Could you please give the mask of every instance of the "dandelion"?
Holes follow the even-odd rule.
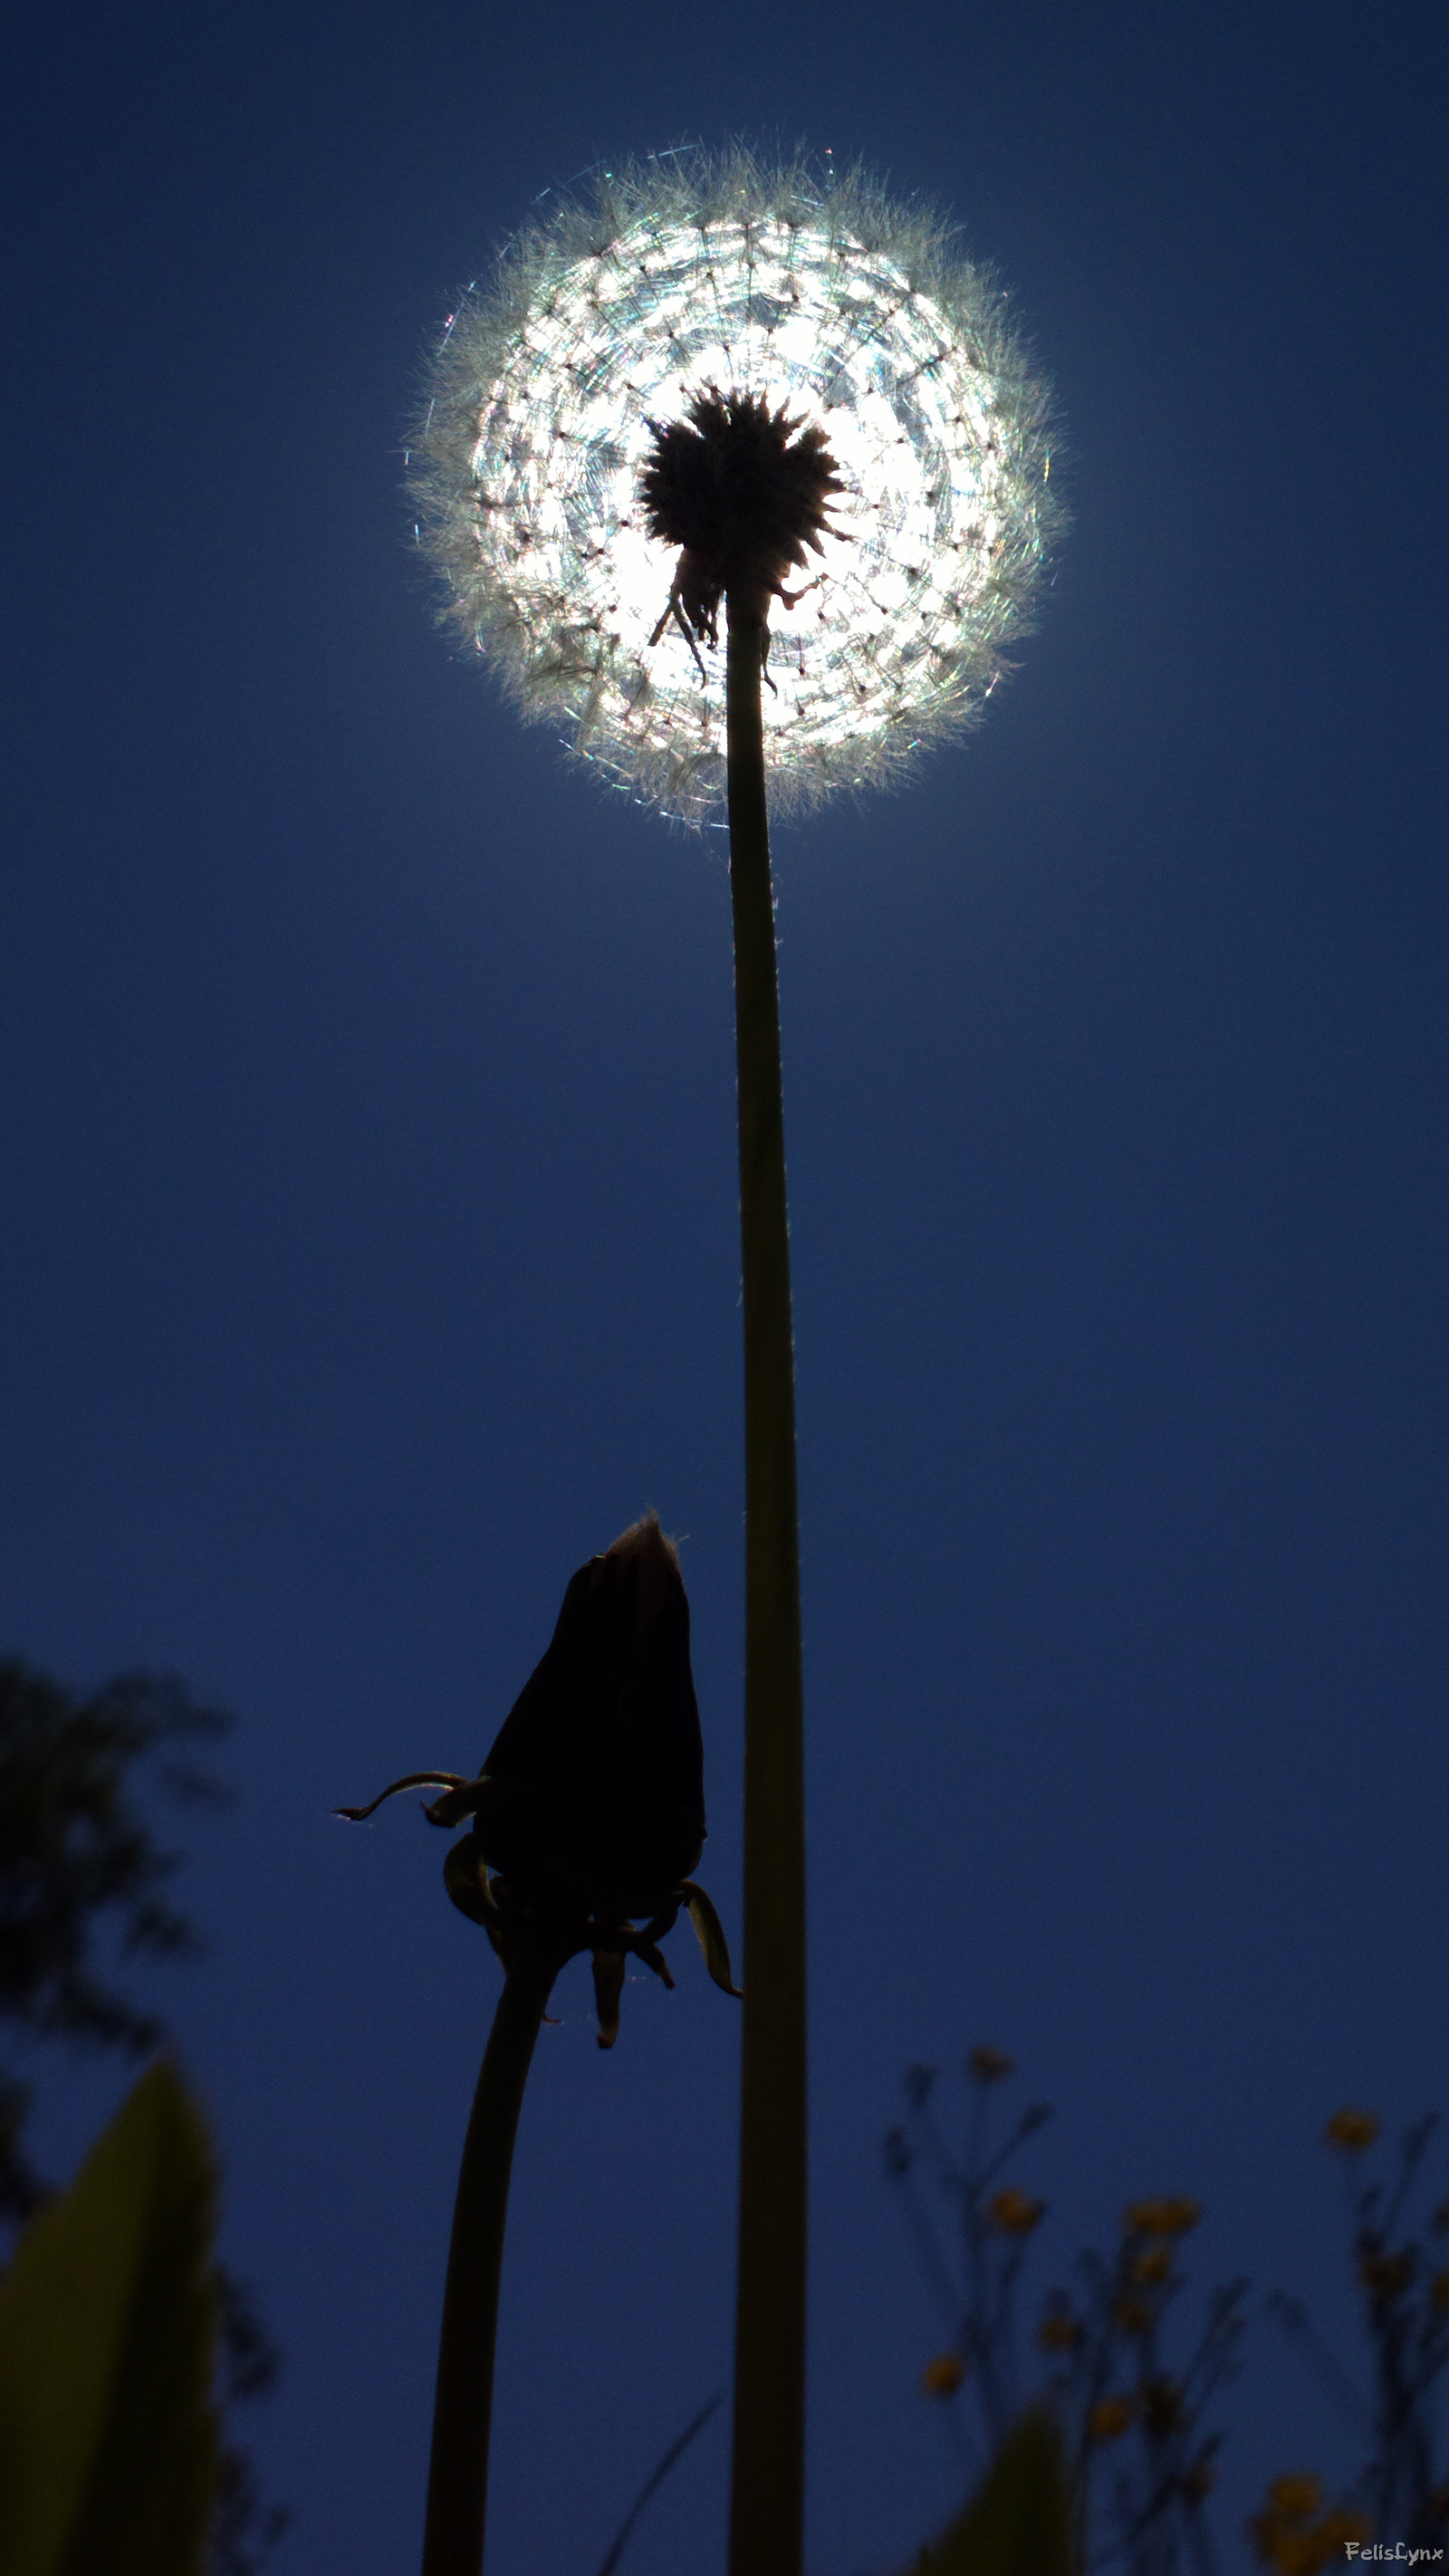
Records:
[[[552,723],[605,778],[694,825],[722,812],[726,787],[726,690],[685,623],[667,615],[679,542],[651,522],[646,477],[701,399],[746,398],[827,445],[837,485],[802,587],[774,613],[764,752],[774,810],[811,805],[837,788],[882,782],[978,718],[1030,613],[1062,511],[1051,487],[1046,400],[996,286],[955,251],[948,228],[929,212],[892,203],[863,172],[824,185],[804,162],[776,170],[738,152],[654,160],[599,176],[592,204],[567,203],[513,240],[491,281],[463,299],[436,354],[427,417],[410,451],[419,526],[444,580],[448,622],[491,662],[523,714]]]
[[[1050,2310],[1044,2317],[1038,2329],[1036,2340],[1041,2349],[1050,2352],[1064,2352],[1072,2350],[1080,2342],[1083,2330],[1080,2322],[1064,2310]]]
[[[769,813],[809,807],[837,789],[885,782],[979,718],[1031,610],[1061,513],[1051,488],[1046,399],[994,285],[958,253],[939,218],[892,204],[864,173],[825,182],[802,163],[775,170],[739,151],[645,162],[598,178],[593,196],[527,228],[449,321],[411,458],[420,533],[444,582],[444,618],[487,659],[524,715],[551,722],[605,781],[691,827],[728,816],[735,962],[745,1383],[745,1936],[748,1972],[743,2057],[731,2568],[736,2576],[797,2576],[803,2511],[806,2206],[804,1774],[792,1333]]]
[[[1449,2270],[1441,2270],[1432,2277],[1429,2293],[1431,2305],[1440,2312],[1449,2311]]]
[[[965,2378],[965,2363],[959,2355],[952,2351],[938,2356],[926,2365],[921,2377],[921,2392],[932,2399],[943,2400],[955,2394]]]
[[[1363,2153],[1373,2145],[1379,2134],[1380,2122],[1376,2114],[1346,2107],[1334,2114],[1325,2125],[1324,2141],[1337,2152],[1352,2156]]]

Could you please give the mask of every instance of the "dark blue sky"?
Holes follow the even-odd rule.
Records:
[[[441,1842],[401,1807],[352,1832],[327,1814],[415,1764],[472,1769],[545,1642],[570,1570],[651,1503],[683,1538],[711,1799],[704,1879],[739,1933],[740,1392],[728,887],[723,852],[605,799],[439,638],[407,539],[399,448],[429,329],[543,190],[605,156],[701,136],[827,145],[948,206],[1011,289],[1059,390],[1075,524],[1041,623],[982,733],[904,792],[781,831],[779,910],[799,1355],[814,1964],[815,2268],[811,2570],[889,2569],[952,2502],[956,2471],[915,2379],[941,2338],[878,2169],[901,2066],[993,2040],[1059,2113],[1020,2174],[1049,2197],[1039,2287],[1146,2189],[1203,2198],[1195,2276],[1294,2285],[1353,2350],[1339,2199],[1317,2133],[1339,2101],[1446,2109],[1445,1306],[1449,928],[1443,837],[1444,28],[1428,5],[944,6],[680,9],[243,6],[35,12],[10,57],[9,733],[2,914],[0,1643],[83,1681],[136,1661],[175,1667],[237,1707],[241,1812],[204,1833],[184,1885],[213,1954],[168,1990],[226,2147],[231,2258],[254,2279],[291,2359],[260,2444],[296,2519],[284,2576],[389,2576],[415,2561],[447,2214],[496,1968],[440,1890]],[[503,2317],[493,2576],[586,2576],[652,2459],[729,2371],[737,2021],[679,1934],[676,1995],[631,1984],[617,2052],[600,2058],[576,1965],[526,2106]],[[1275,2469],[1351,2470],[1356,2448],[1264,2325],[1230,2407],[1223,2533]],[[726,2439],[719,2420],[640,2528],[632,2576],[720,2576]],[[115,2086],[57,2096],[43,2142],[68,2156]]]

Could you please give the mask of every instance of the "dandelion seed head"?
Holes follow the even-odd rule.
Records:
[[[992,280],[957,254],[939,217],[893,204],[867,175],[770,168],[741,152],[674,155],[598,176],[591,201],[557,201],[507,247],[493,276],[461,298],[434,357],[427,414],[412,441],[412,484],[426,543],[445,583],[445,617],[493,664],[521,711],[562,726],[570,748],[668,814],[699,825],[724,808],[724,652],[708,659],[704,684],[677,621],[650,643],[669,595],[676,550],[651,532],[641,484],[657,428],[714,387],[784,410],[827,440],[839,477],[811,586],[775,610],[764,724],[772,803],[777,811],[813,805],[838,787],[884,783],[929,745],[970,726],[1005,667],[1005,647],[1023,631],[1062,511],[1048,484],[1047,401]]]

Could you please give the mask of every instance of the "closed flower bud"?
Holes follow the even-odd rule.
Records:
[[[551,1643],[505,1720],[486,1759],[471,1809],[478,1845],[487,1864],[512,1884],[542,1874],[557,1886],[571,1880],[591,1903],[612,1903],[622,1912],[653,1911],[691,1873],[705,1840],[702,1740],[690,1661],[688,1602],[675,1551],[651,1514],[578,1570],[569,1583]]]
[[[658,1944],[686,1907],[714,1983],[736,1995],[723,1929],[708,1895],[689,1878],[705,1841],[702,1740],[690,1664],[688,1604],[676,1553],[651,1513],[573,1575],[551,1643],[505,1720],[478,1776],[418,1771],[398,1780],[365,1807],[336,1810],[359,1822],[400,1789],[428,1785],[444,1791],[423,1810],[434,1826],[472,1828],[449,1847],[444,1882],[457,1909],[482,1926],[505,1967],[530,1947],[550,1957],[555,1969],[580,1950],[592,1953],[602,2046],[613,2045],[627,1957],[636,1956],[670,1987],[674,1982]]]

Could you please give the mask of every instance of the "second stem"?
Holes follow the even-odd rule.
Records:
[[[807,2212],[806,1964],[803,1709],[792,1325],[775,932],[766,805],[761,690],[765,629],[758,605],[731,597],[728,605],[727,702],[728,798],[735,969],[745,1382],[746,1611],[744,1912],[745,1953],[739,2233],[730,2576],[799,2576],[803,2533]]]

